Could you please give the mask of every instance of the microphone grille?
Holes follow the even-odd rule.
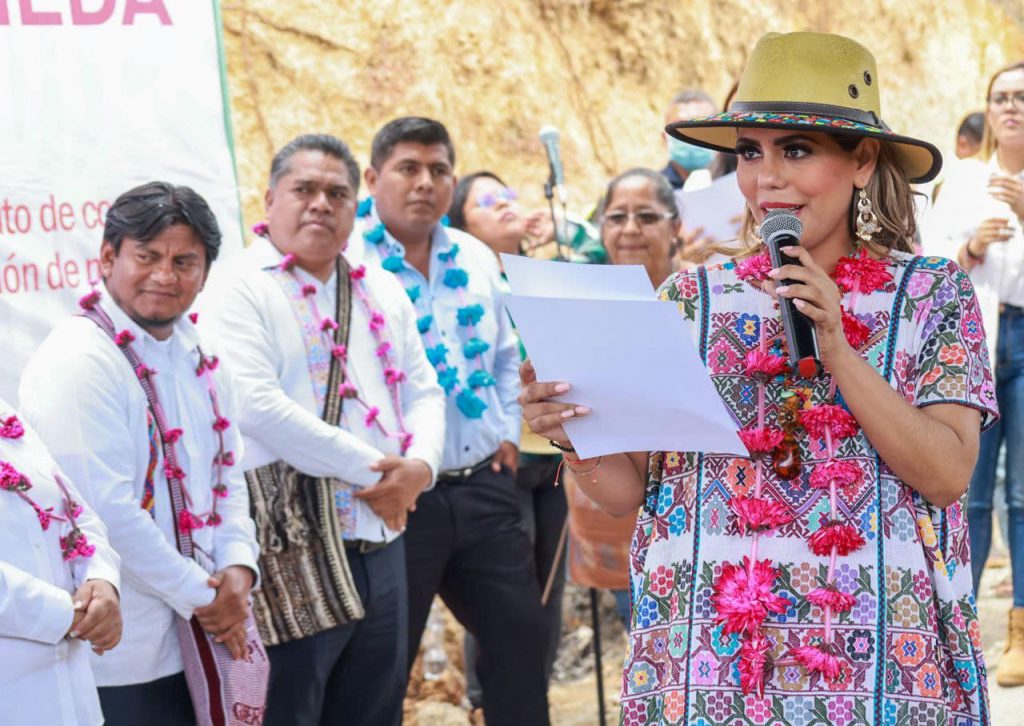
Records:
[[[782,209],[768,211],[760,227],[759,232],[761,238],[767,243],[772,237],[772,236],[780,232],[786,232],[798,238],[802,235],[802,223],[793,213],[788,210]]]

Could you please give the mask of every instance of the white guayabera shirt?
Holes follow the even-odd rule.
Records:
[[[150,463],[150,436],[147,399],[133,369],[115,343],[91,320],[76,315],[59,324],[30,359],[18,390],[24,416],[34,425],[63,469],[69,473],[108,528],[111,543],[122,556],[123,585],[121,595],[124,630],[121,647],[91,660],[98,686],[119,686],[149,682],[184,670],[174,617],[191,618],[194,609],[211,603],[216,593],[207,583],[208,575],[195,561],[180,556],[175,543],[173,513],[160,450],[152,472],[153,513],[141,507]],[[168,340],[158,341],[143,330],[106,297],[102,305],[118,331],[129,330],[135,337],[134,347],[146,365],[157,370],[153,380],[170,427],[184,430],[175,448],[196,515],[210,512],[213,500],[214,459],[219,448],[212,426],[215,418],[204,379],[197,376],[199,335],[194,325],[183,317]],[[224,523],[217,527],[205,527],[192,532],[194,544],[212,557],[218,569],[240,564],[257,572],[258,551],[242,469],[238,465],[223,470],[229,494],[216,505]],[[234,396],[229,371],[221,365],[213,374],[224,415],[232,420]],[[225,431],[225,449],[240,459],[242,454],[237,422]],[[203,343],[203,353],[213,352]]]
[[[383,435],[377,426],[365,426],[363,411],[351,401],[345,401],[339,427],[329,426],[320,416],[309,370],[306,347],[294,307],[278,281],[266,271],[280,265],[284,257],[268,240],[258,237],[243,253],[233,276],[225,277],[207,290],[200,301],[235,376],[239,394],[239,418],[247,449],[243,468],[247,470],[281,460],[310,476],[335,478],[359,488],[376,484],[382,476],[368,468],[386,455],[400,455],[400,442]],[[445,402],[434,371],[427,362],[416,326],[415,312],[401,287],[384,271],[369,268],[363,281],[376,307],[385,315],[387,335],[395,364],[407,376],[400,388],[405,429],[414,436],[405,458],[425,460],[435,477],[440,469],[445,437]],[[347,369],[360,396],[380,409],[379,419],[389,432],[397,431],[397,416],[376,351],[378,345],[369,329],[369,317],[353,287]],[[354,530],[347,538],[378,542],[394,540],[400,533],[388,528],[363,500],[354,500]],[[335,317],[337,305],[336,272],[325,284],[297,267],[295,271],[303,284],[315,287],[315,300],[321,315]]]
[[[32,506],[13,492],[0,490],[0,693],[4,697],[0,710],[0,723],[13,725],[90,726],[103,722],[89,661],[90,644],[66,637],[74,616],[72,595],[87,579],[103,579],[119,589],[119,559],[107,541],[106,530],[69,478],[62,477],[72,498],[84,508],[75,521],[95,550],[90,557],[64,561],[59,538],[69,531],[68,525],[54,519],[44,531]],[[26,424],[24,436],[14,439],[0,438],[0,460],[8,462],[29,479],[32,486],[27,493],[43,510],[52,507],[55,514],[62,514],[63,497],[53,474],[59,470],[39,436]],[[16,412],[0,398],[0,422]]]

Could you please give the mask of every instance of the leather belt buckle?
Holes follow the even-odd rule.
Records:
[[[359,540],[349,540],[345,541],[345,545],[346,549],[351,549],[355,550],[361,554],[368,554],[376,551],[382,549],[387,546],[388,542],[373,542],[361,539]]]

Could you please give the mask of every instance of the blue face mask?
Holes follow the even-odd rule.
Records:
[[[668,138],[668,148],[670,160],[687,171],[693,171],[706,168],[713,162],[715,151],[681,141],[673,137]]]

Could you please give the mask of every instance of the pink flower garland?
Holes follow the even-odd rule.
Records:
[[[211,374],[218,368],[219,360],[214,356],[206,356],[197,345],[199,361],[196,370],[196,376],[203,378],[207,388],[213,414],[211,427],[217,436],[218,448],[212,462],[214,469],[214,482],[211,486],[213,497],[210,511],[197,515],[189,510],[192,503],[185,481],[187,474],[178,463],[175,447],[185,432],[179,427],[168,427],[162,406],[152,413],[159,421],[165,444],[170,453],[165,459],[163,469],[166,478],[179,480],[181,486],[185,507],[179,515],[177,525],[182,531],[191,532],[207,526],[216,527],[224,521],[217,510],[218,500],[228,496],[228,489],[223,480],[224,469],[235,464],[234,453],[226,449],[224,431],[232,424],[221,412],[215,383]],[[113,326],[112,322],[99,305],[100,293],[94,290],[80,300],[80,306],[85,310],[99,310]],[[119,347],[130,351],[140,360],[132,345],[136,337],[126,329],[115,334],[113,340]],[[158,371],[141,362],[134,371],[140,380],[151,379]],[[193,324],[197,324],[198,314],[189,314],[189,319]]]
[[[736,273],[739,278],[743,280],[752,280],[763,281],[768,279],[768,273],[772,268],[771,259],[766,251],[743,259],[736,262]]]
[[[716,581],[713,599],[717,612],[716,621],[721,625],[723,634],[741,633],[756,635],[769,613],[782,614],[788,609],[790,602],[772,592],[780,572],[767,560],[754,561],[748,557],[744,557],[741,566],[723,562],[721,573]]]
[[[752,533],[751,554],[743,559],[742,566],[726,563],[714,584],[713,601],[724,633],[740,633],[742,642],[737,656],[742,692],[762,695],[773,666],[768,655],[770,644],[761,627],[770,614],[784,613],[790,602],[772,592],[779,573],[768,560],[756,560],[759,536],[791,522],[792,517],[785,504],[761,498],[765,461],[785,437],[783,431],[765,426],[766,383],[787,370],[784,359],[767,353],[763,324],[759,347],[745,355],[745,373],[758,383],[757,421],[753,428],[739,432],[755,463],[755,482],[752,496],[733,495],[729,503],[741,534]],[[808,546],[815,555],[830,558],[824,585],[808,593],[807,600],[824,610],[824,634],[821,644],[807,644],[794,648],[776,664],[797,663],[831,683],[842,677],[849,667],[834,644],[833,615],[849,611],[856,601],[852,595],[838,590],[835,583],[836,559],[864,547],[865,539],[855,526],[838,520],[837,492],[861,482],[864,474],[857,464],[835,459],[835,441],[857,435],[859,427],[849,410],[834,404],[820,404],[799,412],[798,420],[812,438],[824,439],[828,460],[814,468],[808,480],[812,487],[829,491],[830,519],[808,538]],[[849,303],[851,310],[859,293],[869,294],[893,280],[884,261],[871,259],[863,249],[856,257],[844,257],[838,262],[833,277],[842,292],[851,294]],[[736,262],[736,275],[743,280],[765,281],[772,266],[766,252]],[[871,330],[842,306],[844,332],[851,347],[858,349],[869,339]],[[828,397],[834,397],[834,382]]]
[[[763,457],[773,452],[776,447],[783,441],[785,434],[781,429],[758,427],[758,428],[742,430],[738,432],[740,439],[755,460]]]
[[[364,410],[364,425],[368,428],[375,426],[386,437],[395,439],[399,442],[401,453],[405,454],[412,444],[413,435],[407,431],[404,419],[400,386],[406,379],[406,374],[397,367],[392,356],[393,346],[387,336],[386,320],[382,312],[376,309],[365,284],[366,270],[362,264],[349,270],[349,275],[355,295],[360,300],[369,321],[369,329],[376,345],[376,355],[381,364],[384,381],[391,397],[399,430],[392,432],[380,420],[381,409],[367,402],[352,383],[348,367],[347,346],[335,344],[333,334],[339,324],[331,318],[322,316],[315,298],[317,287],[310,284],[302,285],[301,290],[308,303],[317,327],[324,339],[325,346],[340,363],[342,374],[342,382],[339,386],[339,395],[357,402]],[[295,276],[296,258],[291,254],[286,254],[279,266],[280,270]]]
[[[743,558],[741,566],[723,562],[721,572],[714,583],[712,599],[717,612],[716,619],[725,633],[739,633],[741,640],[739,659],[741,686],[745,693],[761,693],[771,668],[768,652],[770,645],[762,630],[763,624],[770,613],[781,614],[789,608],[789,601],[773,593],[779,573],[768,560],[757,560],[759,537],[790,520],[784,506],[762,499],[765,462],[769,455],[784,439],[783,430],[765,427],[767,372],[778,368],[782,358],[768,354],[764,325],[760,329],[759,355],[746,356],[747,374],[758,381],[757,420],[755,428],[739,432],[755,463],[755,480],[751,498],[733,496],[730,506],[737,517],[737,527],[742,532],[751,531],[752,539],[750,554]]]
[[[28,495],[28,491],[32,489],[32,483],[28,477],[7,461],[0,460],[0,489],[15,494],[33,509],[43,531],[47,531],[54,520],[66,523],[70,526],[68,534],[58,537],[63,559],[67,562],[78,557],[87,558],[94,554],[95,546],[90,544],[86,536],[77,525],[76,519],[83,511],[81,506],[71,498],[65,483],[59,474],[54,471],[53,476],[61,492],[63,516],[55,514],[52,507],[44,508]],[[3,425],[0,429],[0,438],[19,439],[24,435],[24,430],[16,416],[12,415],[3,420]]]
[[[24,429],[17,416],[12,415],[0,421],[0,438],[17,439],[22,437],[25,433]]]

